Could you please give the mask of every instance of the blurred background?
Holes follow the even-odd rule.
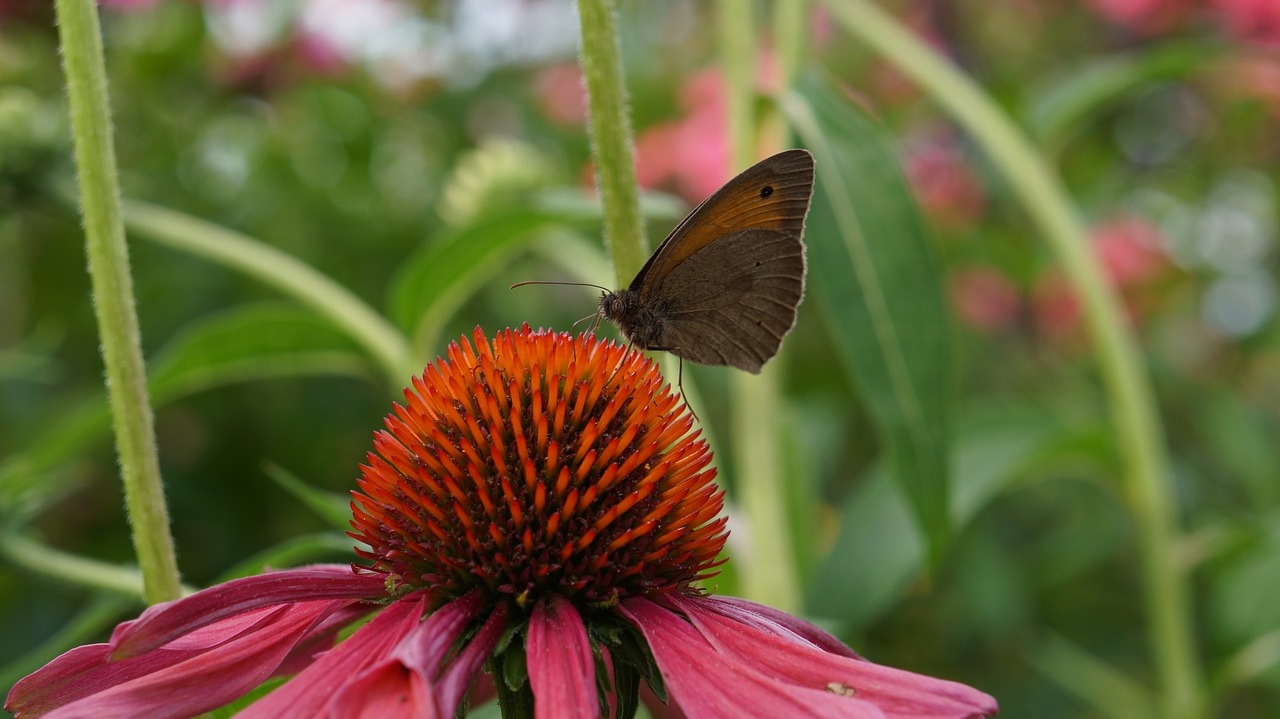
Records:
[[[596,307],[594,289],[507,286],[523,279],[614,282],[599,239],[577,49],[576,9],[570,0],[102,0],[102,17],[124,195],[245,233],[300,260],[349,290],[407,334],[419,367],[478,324],[488,332],[525,323],[564,330]],[[1039,236],[970,141],[902,75],[849,39],[820,6],[809,17],[806,63],[826,68],[886,127],[942,260],[957,346],[955,495],[964,517],[944,566],[932,576],[920,569],[920,538],[881,466],[881,447],[853,382],[838,364],[821,312],[806,302],[782,355],[796,554],[808,611],[872,660],[967,682],[998,697],[1004,717],[1106,717],[1107,691],[1082,699],[1083,651],[1141,683],[1149,682],[1133,523],[1117,490],[1115,447],[1076,300]],[[903,0],[883,4],[969,74],[1024,128],[1061,176],[1091,228],[1092,245],[1142,342],[1166,431],[1185,536],[1178,550],[1194,573],[1197,637],[1222,717],[1274,717],[1280,699],[1280,323],[1276,320],[1280,157],[1280,4],[1271,0]],[[154,375],[161,460],[184,579],[202,586],[265,549],[332,528],[280,480],[284,472],[331,493],[346,492],[400,386],[353,342],[259,279],[145,236],[130,235],[143,347]],[[0,510],[6,530],[105,563],[133,561],[102,393],[102,371],[75,200],[68,122],[51,2],[0,0]],[[622,42],[648,223],[654,242],[730,175],[714,5],[686,0],[622,3]],[[0,562],[0,690],[45,660],[39,648],[95,605],[95,592]],[[732,493],[727,369],[684,366]],[[305,560],[348,561],[341,537]],[[775,69],[766,44],[756,70],[765,90]],[[735,537],[735,562],[750,561],[751,537]],[[111,623],[137,611],[124,604]]]

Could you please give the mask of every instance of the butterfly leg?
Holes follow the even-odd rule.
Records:
[[[669,352],[677,357],[679,362],[678,367],[678,380],[677,385],[682,399],[692,415],[694,419],[700,421],[700,419],[689,400],[683,388],[683,358],[676,351],[678,347],[652,347],[648,350],[655,351],[662,351]]]
[[[683,358],[678,356],[679,363],[678,366],[678,388],[682,399],[695,419],[700,422],[700,419],[687,397],[683,388],[682,380],[683,368]]]

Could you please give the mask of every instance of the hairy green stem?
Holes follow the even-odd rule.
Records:
[[[94,308],[98,324],[110,404],[133,542],[143,577],[146,600],[152,603],[172,600],[180,595],[180,582],[158,462],[153,417],[149,401],[121,210],[102,45],[96,5],[92,0],[56,0],[56,11],[67,87]]]
[[[581,61],[589,98],[589,128],[603,210],[604,237],[614,263],[617,287],[626,287],[643,265],[648,256],[643,215],[640,210],[633,149],[633,141],[616,24],[616,12],[613,0],[578,0],[581,34]]]
[[[752,550],[750,562],[739,567],[744,595],[786,611],[799,611],[802,603],[787,509],[788,504],[784,486],[783,436],[785,431],[781,418],[781,360],[775,359],[756,377],[733,371],[730,382],[733,403],[732,424],[736,497],[749,524]],[[732,170],[743,170],[757,159],[757,128],[754,110],[756,98],[755,86],[758,34],[753,0],[719,0],[719,14],[721,66],[726,85],[727,129]]]
[[[1063,186],[1021,131],[976,84],[926,46],[890,15],[867,0],[827,0],[827,5],[844,28],[909,75],[971,134],[1006,180],[1055,253],[1073,289],[1081,299],[1085,325],[1096,350],[1098,364],[1109,399],[1111,416],[1124,466],[1123,489],[1139,530],[1139,548],[1151,653],[1162,698],[1162,717],[1185,719],[1204,715],[1204,684],[1194,646],[1188,580],[1175,555],[1177,525],[1175,505],[1159,419],[1138,343],[1126,326],[1120,302],[1108,288],[1088,242],[1086,232]]]

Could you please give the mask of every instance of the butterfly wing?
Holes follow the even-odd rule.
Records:
[[[754,373],[777,352],[783,337],[794,324],[797,307],[803,294],[805,271],[803,227],[813,189],[813,159],[805,150],[792,150],[770,157],[740,174],[696,208],[665,240],[630,286],[644,306],[650,308],[661,325],[661,348],[700,364],[734,366]]]
[[[772,230],[795,236],[798,242],[802,234],[814,184],[814,163],[810,153],[802,149],[793,149],[775,155],[752,166],[728,182],[691,212],[667,237],[632,281],[630,288],[638,292],[642,302],[661,293],[664,280],[675,267],[708,245],[735,231],[751,229]]]
[[[655,310],[661,320],[663,347],[681,357],[701,364],[734,366],[755,374],[777,352],[782,340],[793,325],[803,292],[805,268],[804,249],[798,236],[771,230],[752,229],[733,232],[717,239],[675,267],[666,278],[666,293]]]

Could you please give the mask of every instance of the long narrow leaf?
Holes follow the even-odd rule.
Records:
[[[949,442],[948,412],[952,401],[952,362],[951,331],[944,303],[939,262],[886,135],[866,114],[822,80],[811,76],[799,83],[799,93],[784,98],[784,111],[816,158],[818,180],[807,232],[814,295],[823,309],[845,368],[861,388],[891,459],[894,475],[905,487],[925,536],[932,566],[940,560],[949,532],[947,458]]]

